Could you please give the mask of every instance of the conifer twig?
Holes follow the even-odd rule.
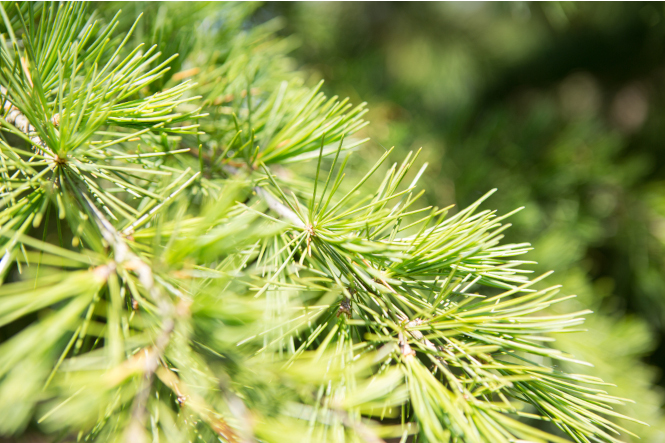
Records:
[[[173,40],[166,17],[191,18],[192,14],[174,14],[174,4],[160,5],[160,14],[146,14],[157,44],[184,49],[183,63],[200,66],[193,81],[162,89],[181,76],[166,76],[175,55],[158,53],[155,46],[126,48],[137,22],[117,41],[113,30],[125,26],[117,15],[102,27],[90,16],[82,3],[0,5],[1,129],[17,136],[0,139],[0,246],[7,251],[0,264],[10,282],[0,283],[0,434],[22,432],[35,410],[45,406],[45,428],[91,441],[383,442],[382,437],[417,433],[413,440],[508,443],[509,441],[565,442],[517,419],[526,416],[553,423],[573,440],[617,443],[624,430],[610,419],[624,417],[611,408],[623,400],[605,394],[600,379],[567,373],[548,364],[549,360],[578,361],[550,345],[547,333],[573,331],[585,312],[547,313],[559,287],[538,290],[532,287],[544,277],[528,278],[527,262],[513,259],[529,250],[529,245],[501,243],[505,217],[478,207],[489,194],[451,216],[446,208],[417,207],[422,167],[410,184],[405,181],[417,154],[409,154],[401,165],[394,164],[373,190],[368,183],[393,150],[386,153],[358,180],[348,186],[347,156],[339,156],[363,142],[344,138],[364,126],[364,109],[289,80],[295,73],[284,71],[284,48],[268,28],[244,29],[245,11],[232,20],[223,35],[216,26],[201,28],[196,21],[236,4],[200,7],[204,12],[189,24],[204,34],[183,32],[184,42]],[[319,157],[315,176],[291,180],[273,176],[278,167]],[[253,207],[237,203],[238,182],[250,193]],[[42,242],[29,236],[29,229],[44,228]],[[11,401],[26,405],[16,421]],[[517,403],[533,407],[534,415],[517,409]]]
[[[151,266],[131,251],[123,237],[92,202],[86,193],[80,192],[94,218],[104,238],[114,251],[114,268],[121,265],[128,269],[134,270],[143,286],[157,303],[162,324],[160,332],[155,339],[153,347],[149,350],[145,350],[146,356],[144,366],[144,384],[135,399],[132,409],[132,420],[127,428],[126,441],[131,442],[140,442],[145,440],[143,436],[143,429],[145,421],[147,401],[150,394],[155,373],[159,366],[161,358],[169,343],[171,334],[175,326],[175,309],[155,283]]]

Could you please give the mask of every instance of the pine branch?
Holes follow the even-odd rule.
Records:
[[[506,217],[479,207],[488,196],[452,215],[449,208],[419,207],[417,185],[425,165],[406,181],[418,158],[417,152],[376,178],[391,149],[357,181],[345,180],[350,153],[364,141],[351,138],[364,124],[365,109],[303,85],[285,64],[286,43],[275,38],[270,24],[242,31],[245,9],[237,20],[222,15],[219,23],[237,23],[231,32],[201,26],[186,43],[188,55],[179,74],[166,75],[174,54],[160,55],[155,48],[128,47],[137,23],[115,16],[103,27],[79,4],[24,5],[7,12],[1,5],[6,45],[0,41],[3,129],[17,137],[0,140],[0,243],[6,250],[0,265],[9,282],[0,285],[0,351],[0,395],[27,405],[16,420],[0,420],[0,433],[19,432],[35,414],[46,433],[78,434],[90,440],[239,441],[369,441],[417,433],[420,440],[461,442],[566,441],[516,420],[529,417],[552,423],[574,440],[616,443],[622,428],[609,419],[624,419],[610,407],[623,401],[600,390],[601,381],[552,369],[551,361],[580,362],[549,345],[549,334],[574,331],[588,311],[552,315],[549,306],[565,301],[555,286],[542,289],[517,257],[531,250],[527,243],[501,244]],[[212,17],[244,6],[209,6]],[[157,13],[150,29],[171,29]],[[22,396],[9,389],[15,379],[28,389]],[[518,404],[533,408],[533,414],[518,410]],[[319,158],[315,169],[301,163]],[[42,228],[42,241],[30,237]],[[196,81],[177,83],[191,74]],[[52,208],[57,223],[48,223]]]
[[[146,352],[143,365],[144,377],[143,386],[134,400],[131,416],[131,421],[127,428],[125,436],[125,441],[140,442],[147,441],[144,430],[147,414],[147,400],[151,393],[154,376],[164,356],[165,351],[171,340],[171,335],[174,331],[176,318],[176,309],[155,283],[151,266],[130,250],[124,238],[94,205],[85,190],[81,190],[81,194],[103,237],[111,247],[114,253],[114,262],[103,269],[95,271],[107,275],[115,271],[115,266],[123,266],[128,269],[134,270],[143,286],[149,293],[152,299],[157,301],[158,312],[161,320],[161,331],[157,336],[152,347],[138,353]],[[183,307],[192,303],[183,295],[179,303]],[[228,441],[234,442],[233,433],[229,431],[224,434]]]

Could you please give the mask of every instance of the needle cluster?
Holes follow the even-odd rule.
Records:
[[[304,85],[285,57],[292,42],[275,37],[275,22],[246,27],[251,8],[246,5],[156,5],[141,21],[127,22],[128,13],[92,10],[84,4],[0,4],[0,80],[2,105],[0,151],[0,434],[21,434],[29,426],[47,434],[93,441],[356,442],[408,441],[431,442],[621,442],[612,405],[626,401],[607,394],[601,379],[557,370],[559,362],[583,363],[551,346],[555,334],[578,331],[588,311],[554,314],[548,308],[569,298],[529,273],[528,262],[520,259],[530,245],[501,243],[506,216],[480,208],[491,192],[464,210],[419,206],[417,154],[386,168],[391,149],[357,179],[354,153],[366,141],[358,136],[366,109]],[[159,46],[136,43],[140,38],[183,50],[183,54],[159,53]],[[177,23],[190,23],[185,36]]]

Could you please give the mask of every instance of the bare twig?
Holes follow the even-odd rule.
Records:
[[[291,223],[298,228],[305,228],[305,224],[300,219],[295,212],[294,212],[266,190],[259,186],[255,186],[253,189],[258,196],[265,201],[269,208],[277,214],[283,219]],[[244,169],[228,164],[222,164],[221,169],[230,176],[236,176],[242,173]],[[209,164],[214,160],[204,153],[203,152],[202,158],[205,163]],[[200,157],[196,149],[190,149],[190,154],[196,157]]]
[[[28,119],[17,107],[13,105],[9,99],[7,90],[4,86],[0,86],[0,99],[3,103],[3,110],[7,115],[5,119],[6,122],[12,125],[18,130],[29,137],[30,141],[36,146],[38,147],[38,153],[50,158],[55,159],[56,155],[36,133],[36,128],[30,123]],[[52,121],[57,125],[56,115]]]
[[[282,218],[300,228],[304,228],[305,224],[300,219],[294,212],[262,187],[256,186],[254,189],[257,195],[263,199],[271,210],[278,214]]]

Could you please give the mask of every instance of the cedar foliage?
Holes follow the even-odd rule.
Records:
[[[276,21],[249,27],[252,5],[155,5],[135,21],[133,12],[96,10],[83,4],[0,4],[2,106],[0,240],[0,435],[22,434],[29,426],[53,437],[100,441],[379,442],[389,438],[433,442],[620,442],[622,431],[612,406],[626,401],[607,394],[601,379],[557,370],[557,361],[583,363],[551,346],[552,334],[578,330],[588,311],[554,314],[547,308],[572,297],[542,283],[548,274],[532,277],[528,262],[520,259],[530,245],[501,243],[506,217],[481,207],[491,192],[465,209],[422,207],[417,183],[426,165],[417,167],[418,152],[386,168],[391,149],[358,176],[353,154],[366,140],[358,136],[365,109],[307,86],[285,58],[292,42],[274,37]]]

